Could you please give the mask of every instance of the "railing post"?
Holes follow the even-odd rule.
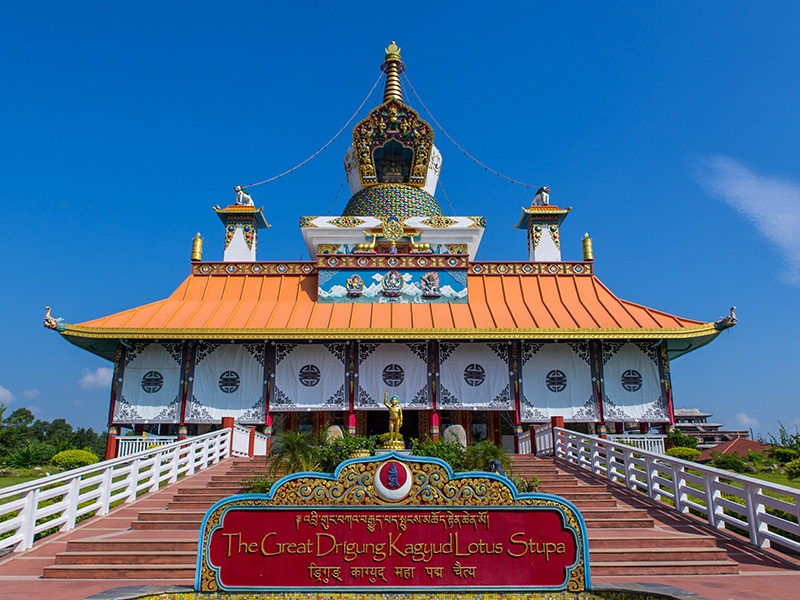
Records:
[[[531,453],[533,456],[537,456],[536,430],[535,426],[529,426],[529,432],[531,443]]]
[[[551,419],[551,424],[553,441],[553,445],[554,457],[558,457],[558,447],[557,442],[559,434],[555,428],[564,428],[564,421],[563,417],[559,416],[552,416]],[[564,450],[564,456],[565,460],[567,456],[566,447]],[[566,438],[565,441],[566,444]]]
[[[180,460],[180,447],[176,447],[171,451],[170,466],[170,476],[168,482],[173,483],[177,481],[179,472]]]
[[[80,477],[75,477],[70,481],[68,491],[65,497],[66,508],[65,509],[65,521],[60,530],[63,531],[67,531],[73,529],[75,525],[77,509],[79,502],[78,500],[80,487]]]
[[[256,428],[252,425],[249,429],[249,435],[248,456],[252,459],[255,455]]]
[[[234,441],[235,433],[234,429],[235,421],[233,417],[222,417],[222,430],[227,429],[229,434],[227,439],[228,443],[227,451],[223,456],[219,456],[218,461],[225,457],[233,456],[234,448]]]
[[[99,499],[100,505],[96,514],[98,516],[107,514],[109,510],[112,478],[112,467],[107,467],[103,473],[103,479],[100,485],[100,492]]]
[[[21,521],[20,532],[22,535],[22,540],[15,549],[16,552],[27,550],[33,546],[34,536],[38,506],[39,488],[31,490],[26,496],[25,504],[20,513]]]
[[[187,476],[193,475],[196,471],[195,466],[196,462],[197,444],[194,440],[189,443],[189,451],[187,452],[187,456],[189,460],[187,471]]]
[[[682,513],[687,513],[689,508],[684,506],[684,495],[681,490],[684,486],[685,482],[685,478],[683,476],[683,468],[677,465],[672,461],[671,466],[674,504],[676,510]]]
[[[131,463],[129,475],[126,481],[125,498],[125,503],[131,503],[136,499],[138,486],[140,465],[140,459],[137,458]]]
[[[770,541],[763,536],[764,532],[768,531],[768,525],[761,521],[761,517],[766,511],[763,503],[758,500],[762,492],[761,488],[749,483],[744,483],[743,494],[747,508],[748,525],[750,540],[751,543],[762,548],[770,548]]]
[[[716,500],[721,494],[714,484],[718,480],[717,476],[709,473],[703,473],[704,484],[707,516],[708,521],[711,526],[720,529],[725,529],[725,521],[717,519],[717,508]],[[720,506],[720,511],[724,510]]]

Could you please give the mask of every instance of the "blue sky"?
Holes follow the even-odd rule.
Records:
[[[211,206],[233,201],[232,186],[263,180],[297,164],[324,144],[349,118],[377,79],[384,49],[393,38],[401,47],[409,79],[428,108],[453,138],[479,160],[518,180],[551,187],[551,202],[574,208],[562,229],[564,259],[579,259],[583,232],[592,234],[599,278],[620,297],[689,318],[713,321],[737,304],[740,324],[712,344],[672,363],[676,407],[701,407],[729,426],[775,433],[778,419],[793,428],[800,420],[795,379],[800,297],[800,5],[793,2],[727,2],[563,3],[509,2],[487,11],[487,3],[409,3],[386,9],[375,3],[302,3],[274,8],[259,2],[5,3],[0,8],[0,48],[4,83],[0,91],[0,241],[3,257],[0,296],[0,401],[13,409],[28,405],[38,417],[102,429],[107,425],[110,364],[70,345],[40,324],[47,304],[69,323],[78,323],[166,297],[188,274],[192,237],[202,232],[207,260],[222,258],[224,231]],[[298,172],[250,191],[272,226],[259,243],[260,260],[307,259],[297,222],[300,215],[340,214],[348,199],[341,160],[349,141],[349,131]],[[445,156],[439,200],[447,213],[485,216],[489,225],[479,254],[483,260],[524,260],[526,235],[512,228],[536,190],[508,183],[465,158],[437,129],[436,143]]]

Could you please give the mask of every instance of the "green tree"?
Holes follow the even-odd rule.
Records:
[[[303,432],[285,431],[276,436],[270,454],[273,460],[271,470],[273,474],[278,472],[291,473],[303,471],[319,471],[320,468],[311,441],[311,434]]]
[[[12,412],[6,420],[6,424],[11,427],[17,427],[26,429],[34,422],[35,418],[33,414],[28,408],[22,407]]]

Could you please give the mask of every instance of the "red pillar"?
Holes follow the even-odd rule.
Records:
[[[529,426],[529,431],[531,447],[531,454],[535,455],[537,454],[536,441],[536,426]]]
[[[117,457],[118,453],[118,448],[119,442],[118,438],[119,432],[119,428],[115,427],[109,427],[107,435],[107,440],[105,456],[105,460],[111,460]]]
[[[254,455],[255,448],[256,428],[252,425],[249,429],[249,437],[248,456],[252,458]]]
[[[272,430],[273,420],[271,414],[267,413],[266,418],[265,430],[264,432],[267,437],[267,455],[269,455],[271,450],[272,434]]]
[[[357,418],[355,412],[351,410],[348,416],[348,434],[355,437],[357,429]]]
[[[556,433],[555,428],[564,428],[564,420],[562,416],[551,416],[551,425],[553,429],[552,433],[553,437],[553,447],[554,451],[557,446],[556,441],[557,443],[557,437]]]
[[[639,425],[639,429],[641,434],[645,434],[649,433],[650,430],[649,423],[644,422],[640,422]]]
[[[439,441],[440,437],[440,423],[438,411],[434,410],[431,414],[431,425],[430,429],[431,439],[434,441]]]

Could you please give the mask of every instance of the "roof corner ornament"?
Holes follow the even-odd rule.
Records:
[[[61,331],[65,331],[65,326],[62,324],[63,318],[54,318],[51,313],[51,306],[45,306],[46,312],[43,322],[44,327],[52,330]]]
[[[241,186],[237,186],[233,187],[236,194],[236,204],[241,205],[254,205],[253,201],[247,189]]]
[[[717,320],[714,324],[717,330],[725,330],[737,325],[738,321],[735,311],[737,306],[732,306],[730,309],[730,314]]]
[[[547,186],[541,186],[537,191],[534,197],[533,201],[532,206],[545,206],[550,204],[550,194],[549,196],[550,188]]]
[[[402,91],[400,81],[400,74],[404,72],[405,68],[405,64],[401,61],[400,49],[393,40],[390,45],[385,49],[385,62],[381,65],[381,69],[386,75],[386,81],[383,103],[393,99],[403,103]]]

